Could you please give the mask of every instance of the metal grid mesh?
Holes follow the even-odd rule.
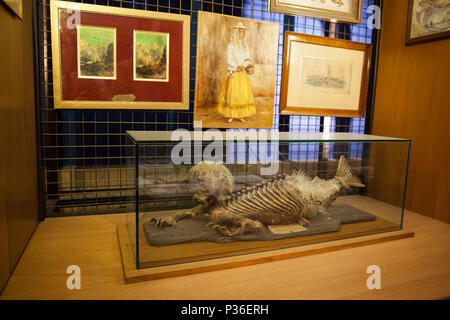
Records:
[[[180,128],[192,130],[196,59],[197,13],[200,10],[280,23],[280,31],[277,76],[273,128],[282,131],[331,131],[364,133],[365,119],[303,116],[280,116],[278,112],[283,48],[283,33],[288,30],[329,37],[330,23],[317,19],[292,16],[267,12],[267,0],[210,0],[194,1],[172,0],[84,0],[76,2],[191,15],[191,36],[190,109],[185,111],[175,111],[91,110],[54,110],[53,105],[52,60],[50,28],[50,11],[49,0],[38,0],[37,9],[39,89],[39,118],[41,171],[42,185],[44,189],[43,197],[45,217],[116,212],[125,212],[130,209],[131,204],[127,198],[133,188],[128,182],[129,171],[126,167],[128,156],[125,132],[129,130],[171,131]],[[372,31],[366,27],[367,17],[366,9],[375,0],[364,0],[362,24],[358,25],[336,24],[335,37],[368,43],[372,43]]]

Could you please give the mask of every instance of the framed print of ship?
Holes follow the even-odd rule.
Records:
[[[290,115],[308,115],[354,117],[364,117],[365,111],[370,69],[371,55],[371,45],[338,39],[320,37],[290,32],[286,32],[285,37],[280,102],[280,113]]]
[[[51,8],[54,108],[122,109],[189,109],[189,54],[190,16],[186,15],[111,7],[51,0]]]
[[[442,39],[450,37],[450,0],[409,0],[409,7],[407,20],[406,41],[406,45],[410,45],[420,43]]]
[[[357,24],[361,23],[362,7],[362,0],[286,0],[268,0],[268,10],[270,11],[288,14],[300,15],[314,17],[341,23],[353,23]]]

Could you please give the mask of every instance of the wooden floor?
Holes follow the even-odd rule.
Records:
[[[123,214],[58,218],[51,218],[40,224],[2,295],[1,299],[287,299],[436,299],[450,296],[450,225],[410,212],[405,213],[405,228],[415,232],[415,237],[378,244],[238,268],[138,283],[128,284],[124,282],[119,246],[115,226],[126,221]],[[81,290],[67,290],[66,285],[67,276],[66,270],[69,265],[78,265],[81,269]],[[368,276],[365,271],[369,265],[378,265],[381,269],[381,290],[367,290],[366,283]]]

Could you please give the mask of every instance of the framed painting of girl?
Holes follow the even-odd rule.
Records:
[[[198,23],[196,91],[195,101],[194,120],[199,128],[200,121],[202,127],[215,128],[272,128],[276,73],[276,65],[279,30],[279,24],[217,14],[206,12],[199,12]]]

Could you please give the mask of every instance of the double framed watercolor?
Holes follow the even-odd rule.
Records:
[[[125,109],[189,109],[189,55],[190,15],[185,15],[84,4],[51,0],[54,108]]]

